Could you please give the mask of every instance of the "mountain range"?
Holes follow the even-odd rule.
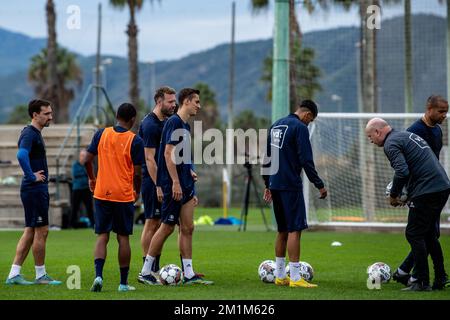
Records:
[[[354,46],[359,40],[360,29],[356,27],[343,27],[341,28],[306,33],[303,38],[304,45],[313,48],[316,54],[315,64],[321,69],[322,75],[320,81],[323,89],[316,97],[322,112],[357,112],[357,91],[358,49]],[[178,60],[158,61],[153,66],[141,62],[139,66],[140,96],[149,102],[152,86],[169,85],[177,89],[200,82],[205,82],[215,91],[221,115],[225,117],[228,104],[229,88],[229,44],[222,44],[207,50],[189,55]],[[414,111],[421,112],[427,97],[433,93],[446,94],[446,19],[431,15],[421,14],[413,16]],[[27,71],[31,57],[39,52],[46,44],[46,39],[36,39],[0,28],[0,108],[4,114],[9,114],[15,105],[27,103],[33,96],[33,89],[27,81]],[[404,60],[403,17],[398,17],[383,21],[377,40],[377,67],[379,90],[379,112],[402,112],[404,108]],[[236,43],[234,108],[236,113],[249,108],[260,116],[271,117],[271,104],[265,99],[268,86],[261,82],[263,60],[272,52],[272,39]],[[105,75],[107,91],[114,106],[128,99],[128,64],[126,58],[115,56],[104,56],[102,58],[111,58],[113,62],[106,67]],[[96,56],[85,56],[77,54],[78,62],[83,71],[83,85],[77,89],[76,97],[72,103],[72,112],[79,105],[88,85],[92,82]],[[341,99],[332,99],[333,94]],[[155,80],[152,84],[152,72]],[[8,117],[2,117],[3,121]]]

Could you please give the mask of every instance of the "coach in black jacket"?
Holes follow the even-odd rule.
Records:
[[[441,281],[441,277],[445,276],[442,250],[436,232],[435,226],[440,217],[441,212],[450,194],[450,182],[444,169],[425,140],[413,133],[394,131],[384,119],[374,118],[369,121],[366,127],[366,134],[371,142],[380,147],[384,146],[384,151],[395,172],[390,197],[390,205],[395,206],[405,205],[399,198],[402,188],[406,185],[408,196],[409,215],[405,234],[413,253],[417,271],[417,281],[402,290],[421,291],[427,291],[431,290],[429,283],[429,272],[427,255],[439,256],[443,259],[435,265],[435,281]]]

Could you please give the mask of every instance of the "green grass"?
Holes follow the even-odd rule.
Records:
[[[379,234],[316,232],[305,232],[302,237],[302,260],[309,262],[314,267],[315,273],[314,282],[320,286],[315,289],[307,289],[280,287],[263,283],[258,279],[257,268],[260,262],[266,259],[274,259],[273,246],[276,233],[266,231],[262,224],[261,213],[257,210],[251,210],[248,217],[248,228],[246,232],[238,232],[236,226],[198,226],[194,235],[194,245],[193,260],[195,270],[206,274],[207,278],[216,281],[214,286],[164,287],[149,287],[137,283],[136,277],[142,266],[142,256],[139,239],[142,227],[137,225],[131,238],[132,252],[132,261],[130,271],[130,284],[138,287],[136,292],[118,293],[119,274],[117,259],[117,243],[112,233],[104,273],[104,290],[100,293],[91,293],[89,289],[94,277],[93,254],[95,236],[91,230],[73,230],[51,231],[48,238],[46,264],[47,270],[52,276],[65,282],[69,276],[66,272],[68,265],[78,265],[81,270],[81,290],[68,290],[65,284],[57,287],[43,286],[8,286],[4,284],[14,255],[16,244],[21,235],[21,231],[8,231],[0,232],[0,274],[2,278],[0,285],[0,299],[64,299],[73,300],[96,299],[144,299],[161,300],[194,299],[198,300],[219,299],[235,300],[258,299],[268,300],[279,299],[371,299],[375,300],[392,299],[450,299],[450,290],[438,292],[416,293],[400,292],[402,286],[396,283],[383,284],[381,290],[368,290],[366,284],[366,269],[368,265],[381,260],[394,268],[399,265],[408,252],[409,247],[402,234]],[[179,264],[176,236],[172,234],[165,246],[161,260],[162,265],[169,263]],[[441,241],[446,261],[446,269],[450,271],[450,236],[443,235]],[[27,279],[35,277],[31,251],[22,270]],[[196,213],[196,217],[207,214],[214,218],[221,216],[221,210],[199,208]],[[330,247],[333,241],[343,242],[343,247]],[[239,210],[231,210],[230,215],[240,218]],[[266,211],[267,218],[271,222],[270,211]]]

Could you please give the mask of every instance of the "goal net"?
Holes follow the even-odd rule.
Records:
[[[408,207],[398,208],[391,207],[385,194],[386,187],[393,177],[394,172],[381,147],[371,144],[365,134],[364,130],[368,120],[374,117],[384,118],[394,128],[398,130],[404,130],[423,115],[421,114],[378,114],[346,113],[321,113],[318,117],[310,126],[310,134],[316,167],[319,174],[324,181],[329,192],[327,199],[323,200],[318,199],[318,191],[303,176],[305,198],[307,203],[308,219],[311,223],[339,223],[343,222],[362,223],[407,223]],[[448,119],[442,126],[443,131],[444,145],[440,155],[440,160],[447,172],[449,167],[448,130]],[[448,204],[441,216],[441,223],[449,223],[449,211]]]

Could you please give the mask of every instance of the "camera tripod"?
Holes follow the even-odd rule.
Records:
[[[247,171],[245,191],[241,213],[241,220],[242,222],[239,227],[238,231],[246,231],[248,211],[250,196],[250,190],[252,186],[259,206],[266,230],[267,231],[271,231],[267,223],[264,211],[264,207],[260,199],[261,195],[258,189],[255,181],[252,174],[252,164],[246,161],[244,165]]]

